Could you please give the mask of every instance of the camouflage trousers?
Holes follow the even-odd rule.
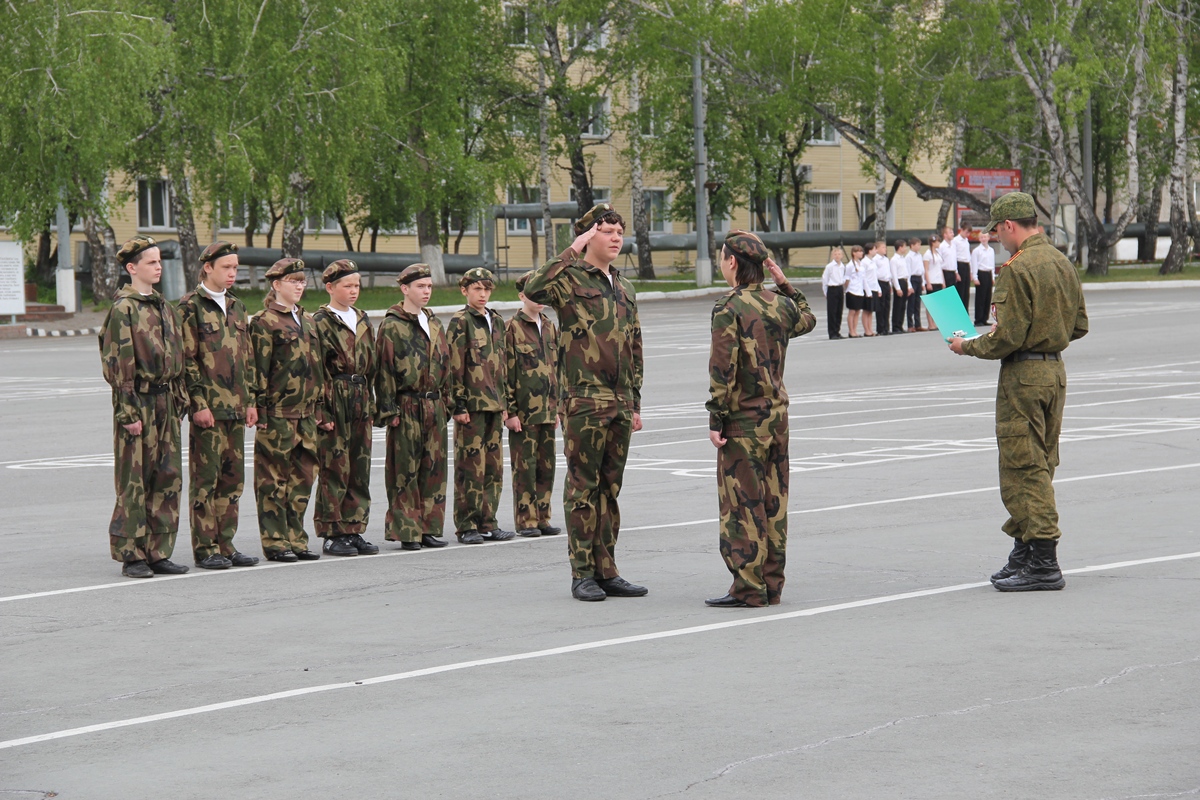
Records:
[[[310,498],[317,463],[316,444],[316,423],[314,417],[295,419],[268,416],[259,422],[266,425],[255,433],[254,484],[261,541],[264,554],[270,556],[286,550],[300,551],[308,548],[308,536],[303,527],[304,518]]]
[[[530,529],[549,526],[551,514],[551,502],[556,466],[555,423],[523,425],[520,432],[510,430],[508,435],[514,506],[514,522],[517,530]]]
[[[621,489],[633,423],[632,408],[617,401],[572,397],[568,399],[564,425],[566,472],[564,503],[570,562],[574,578],[612,578],[618,575],[614,554],[620,526],[620,512],[617,499]]]
[[[417,542],[426,534],[441,536],[444,528],[447,480],[447,421],[442,401],[402,396],[398,425],[386,428],[385,482],[389,508],[385,518],[385,538],[390,541]]]
[[[238,525],[239,501],[244,489],[244,452],[245,434],[244,421],[237,419],[217,419],[212,427],[202,428],[192,423],[189,427],[189,488],[191,537],[194,558],[198,562],[218,553],[228,557],[236,551],[232,543]]]
[[[363,534],[366,530],[369,515],[372,438],[372,428],[370,419],[337,421],[332,431],[318,430],[320,466],[314,513],[314,527],[317,535],[324,538],[346,534]]]
[[[457,533],[495,530],[498,526],[497,515],[503,484],[503,461],[501,431],[503,426],[500,411],[471,411],[469,423],[455,423],[454,504],[454,524]]]
[[[110,550],[113,560],[123,562],[142,560],[154,562],[171,556],[176,542],[180,515],[179,503],[182,487],[181,428],[174,398],[168,394],[142,395],[141,421],[144,426],[140,435],[129,434],[120,424],[114,424],[114,472],[116,501],[109,528]]]
[[[1010,516],[1002,528],[1008,535],[1026,542],[1036,539],[1057,540],[1061,535],[1052,480],[1059,461],[1059,440],[1066,394],[1065,367],[1061,361],[1031,361],[1002,364],[999,376],[996,409],[996,432],[999,455],[1000,492],[1002,501]]]
[[[784,431],[774,436],[760,437],[727,436],[726,444],[717,450],[717,475],[720,518],[720,552],[734,579],[728,594],[752,606],[779,604],[783,587],[787,530],[787,512],[790,472],[788,456],[788,432]]]

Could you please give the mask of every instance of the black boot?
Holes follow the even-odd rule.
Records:
[[[1014,539],[1013,548],[1009,555],[1007,564],[991,576],[992,583],[1014,576],[1028,563],[1031,552],[1031,546],[1020,539]]]
[[[1031,552],[1028,563],[1015,575],[994,582],[994,587],[1003,592],[1049,590],[1061,590],[1066,585],[1056,557],[1057,540],[1038,539],[1029,543]]]

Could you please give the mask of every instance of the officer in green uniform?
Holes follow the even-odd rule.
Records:
[[[98,335],[103,375],[111,387],[114,416],[114,454],[116,502],[109,529],[111,558],[122,563],[123,576],[146,579],[156,574],[183,574],[189,568],[170,561],[178,531],[182,473],[179,422],[187,407],[180,312],[152,288],[161,278],[162,266],[159,248],[152,237],[138,236],[124,243],[116,255],[132,281],[119,291]]]
[[[954,353],[1001,361],[996,407],[996,432],[998,447],[1001,498],[1010,516],[1002,528],[1015,542],[1006,565],[991,577],[994,586],[1001,591],[1059,590],[1065,585],[1055,552],[1060,533],[1052,481],[1060,459],[1058,446],[1066,393],[1066,374],[1061,353],[1072,342],[1089,332],[1082,288],[1073,265],[1038,230],[1034,201],[1028,193],[1012,192],[993,202],[986,231],[995,231],[1002,245],[1014,255],[1000,269],[991,300],[996,323],[989,333],[974,339],[951,338],[949,345]]]
[[[232,541],[237,530],[240,498],[244,488],[244,427],[257,425],[257,410],[250,400],[254,384],[254,361],[247,309],[230,291],[236,279],[239,265],[236,244],[217,240],[202,251],[200,284],[180,300],[183,324],[186,383],[190,402],[189,451],[189,493],[192,546],[196,565],[207,570],[257,565],[258,558],[236,551]]]
[[[803,294],[792,287],[757,235],[741,231],[732,231],[723,244],[719,269],[733,290],[717,301],[712,314],[710,362],[710,399],[706,405],[710,416],[710,440],[718,448],[717,475],[720,516],[720,552],[734,581],[725,596],[704,601],[716,607],[762,606],[779,604],[784,583],[790,468],[789,455],[788,396],[782,380],[789,340],[811,331],[817,323]],[[763,288],[764,267],[769,268],[776,285],[775,292]]]
[[[621,523],[618,502],[631,435],[641,429],[640,403],[643,372],[642,338],[633,286],[612,267],[623,243],[624,221],[611,205],[602,203],[589,210],[573,227],[577,237],[568,249],[531,273],[523,291],[531,301],[556,308],[560,325],[560,379],[564,401],[564,447],[567,465],[564,499],[574,598],[585,601],[602,601],[608,596],[645,596],[647,589],[630,583],[620,576],[613,557]]]

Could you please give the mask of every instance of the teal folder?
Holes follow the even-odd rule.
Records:
[[[952,286],[920,297],[932,317],[945,341],[955,337],[966,339],[973,339],[980,335],[975,329],[972,319],[964,307],[957,290]]]

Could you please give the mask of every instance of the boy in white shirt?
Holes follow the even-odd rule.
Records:
[[[920,325],[920,296],[923,291],[923,280],[925,273],[925,262],[921,253],[921,241],[919,237],[909,238],[910,251],[908,256],[909,278],[909,289],[907,299],[905,315],[909,332],[922,331],[926,329]]]
[[[822,276],[822,289],[826,299],[829,339],[834,340],[843,338],[840,333],[845,294],[844,290],[846,281],[843,248],[835,246],[831,250],[830,254],[831,260],[826,266]]]
[[[976,287],[975,300],[974,322],[975,326],[987,326],[990,312],[995,262],[995,254],[989,244],[990,236],[987,232],[982,232],[980,236],[979,246],[972,252],[971,261],[971,274],[972,284]]]
[[[969,226],[960,222],[958,234],[951,241],[957,268],[957,276],[956,285],[958,293],[965,309],[969,310],[969,301],[971,273],[970,261],[971,257],[971,251],[969,239]]]
[[[880,292],[875,301],[876,327],[877,334],[883,336],[890,335],[890,314],[893,292],[896,286],[891,262],[886,255],[886,241],[875,242],[873,258],[875,265],[875,273]]]

